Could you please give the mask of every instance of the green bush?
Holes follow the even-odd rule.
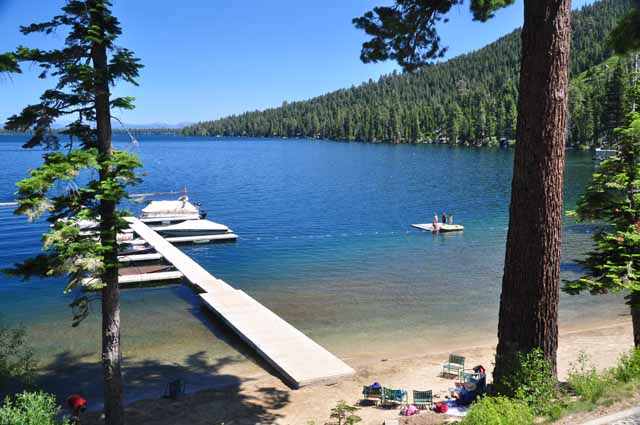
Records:
[[[580,352],[576,363],[572,363],[569,373],[568,380],[576,395],[586,401],[595,403],[603,397],[608,389],[611,385],[611,380],[607,373],[598,373],[594,365],[590,364],[588,356],[584,352]]]
[[[531,408],[523,401],[509,398],[502,396],[491,397],[487,396],[481,398],[471,406],[465,417],[460,423],[462,425],[530,425],[534,423],[534,414]]]
[[[333,421],[327,423],[327,425],[353,425],[357,423],[361,422],[361,418],[355,414],[359,409],[359,408],[349,405],[342,399],[331,411],[330,417]]]
[[[551,407],[551,403],[553,399],[557,398],[557,381],[553,374],[550,363],[545,359],[542,350],[536,349],[528,353],[518,353],[510,363],[509,368],[509,373],[502,378],[501,384],[497,389],[499,394],[517,399],[523,401],[533,409],[534,413],[539,414],[546,415]]]
[[[60,408],[56,403],[55,396],[42,392],[24,392],[16,395],[14,399],[8,397],[0,408],[0,425],[69,425],[68,420],[56,421],[56,416],[60,413]]]
[[[36,363],[32,349],[27,344],[25,328],[9,328],[0,324],[0,392],[4,389],[10,381],[16,380],[28,386],[32,384],[36,368]]]
[[[640,380],[640,348],[629,351],[631,352],[621,356],[617,366],[612,369],[614,379],[620,382],[627,383]]]

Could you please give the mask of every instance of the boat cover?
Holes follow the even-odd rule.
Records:
[[[196,206],[187,201],[182,201],[179,200],[175,201],[153,201],[142,210],[142,218],[183,215],[190,215],[194,214],[198,215],[199,211]]]
[[[207,220],[189,220],[177,224],[159,227],[155,227],[154,230],[159,232],[170,231],[200,231],[223,232],[229,231],[229,228],[225,225],[217,223]]]

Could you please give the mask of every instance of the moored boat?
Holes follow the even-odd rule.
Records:
[[[187,196],[183,196],[175,201],[151,201],[142,211],[140,218],[142,222],[150,224],[155,223],[159,223],[165,225],[191,220],[198,220],[206,218],[206,212],[190,202]]]
[[[165,226],[152,227],[153,230],[164,236],[173,236],[177,237],[188,236],[218,235],[221,234],[232,233],[230,229],[225,225],[206,220],[188,220],[179,223]]]

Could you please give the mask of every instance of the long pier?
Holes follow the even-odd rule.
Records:
[[[335,382],[340,378],[353,375],[355,371],[341,360],[244,292],[234,288],[222,280],[214,277],[196,262],[138,219],[131,217],[127,217],[131,229],[150,245],[163,257],[182,273],[187,280],[202,291],[200,296],[205,306],[217,316],[283,376],[287,382],[295,388],[317,383]]]

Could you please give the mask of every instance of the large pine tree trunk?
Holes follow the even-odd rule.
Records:
[[[636,348],[640,348],[640,290],[632,292],[629,300],[631,304],[630,311],[632,319],[634,345]]]
[[[509,373],[511,361],[515,352],[527,352],[535,348],[541,348],[546,358],[555,365],[558,336],[559,275],[563,196],[563,176],[565,141],[567,121],[568,72],[571,29],[571,0],[525,0],[524,24],[522,32],[522,54],[515,156],[505,263],[500,306],[497,349],[494,380],[499,386],[501,378]]]
[[[105,423],[109,425],[124,425],[123,390],[121,371],[120,328],[120,295],[118,281],[115,202],[101,199],[99,208],[101,217],[100,224],[101,245],[105,247],[104,258],[105,269],[101,276],[104,286],[102,290],[102,358],[104,383]],[[99,179],[103,181],[111,171],[109,166],[104,165],[104,161],[110,158],[112,153],[112,135],[109,100],[110,96],[109,89],[106,45],[99,43],[94,43],[92,47],[92,61],[97,74],[95,82],[95,95],[96,125],[101,166]],[[102,27],[102,14],[97,11],[91,13],[92,24]]]
[[[633,329],[634,345],[636,348],[640,348],[640,308],[633,308],[632,306],[631,311]]]

